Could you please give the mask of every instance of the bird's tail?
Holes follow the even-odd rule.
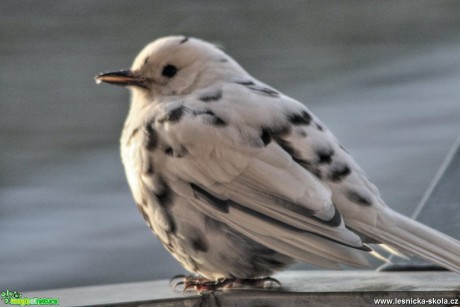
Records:
[[[460,274],[460,241],[431,228],[396,212],[387,207],[382,210],[379,210],[377,219],[375,225],[355,220],[351,226],[360,232],[380,242],[391,246],[402,252],[410,255],[414,255],[439,265],[445,268]]]

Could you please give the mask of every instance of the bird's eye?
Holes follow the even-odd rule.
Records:
[[[170,78],[174,77],[177,72],[177,67],[176,67],[172,65],[168,64],[163,68],[162,73],[162,75],[166,77]]]

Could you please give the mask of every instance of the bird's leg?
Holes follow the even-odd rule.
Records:
[[[180,278],[181,280],[173,285],[171,286],[175,289],[177,286],[184,285],[183,292],[194,290],[200,293],[207,292],[213,292],[219,290],[234,288],[238,289],[245,288],[272,288],[276,284],[279,288],[282,284],[277,280],[273,278],[269,277],[254,279],[223,278],[216,280],[211,280],[201,277],[179,275],[172,278],[170,284],[174,280]]]

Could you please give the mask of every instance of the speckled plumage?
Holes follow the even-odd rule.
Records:
[[[324,124],[304,105],[255,79],[219,48],[198,39],[179,37],[166,37],[151,43],[137,56],[130,71],[101,75],[99,81],[128,86],[132,89],[131,108],[123,130],[121,141],[122,160],[135,201],[149,226],[166,248],[187,269],[211,279],[223,278],[254,278],[268,276],[296,261],[303,261],[327,268],[339,268],[341,264],[361,267],[369,264],[364,256],[369,249],[360,238],[372,238],[372,242],[381,242],[408,253],[413,253],[456,271],[460,271],[460,243],[455,240],[396,213],[386,206],[376,188]]]

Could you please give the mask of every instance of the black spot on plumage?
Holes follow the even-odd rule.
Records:
[[[369,197],[362,192],[360,192],[351,190],[346,193],[347,198],[351,201],[357,204],[364,206],[371,206],[372,204],[372,202]]]
[[[265,146],[267,146],[271,141],[271,136],[269,130],[262,128],[261,138]]]
[[[322,126],[320,124],[316,123],[316,126],[319,131],[323,131],[324,130]]]
[[[143,64],[146,65],[147,64],[149,60],[149,56],[147,56],[144,60]]]
[[[181,106],[169,112],[162,118],[158,121],[162,123],[166,121],[167,122],[174,123],[180,121],[180,120],[184,114],[185,108],[184,106]]]
[[[328,149],[321,148],[323,149],[318,149],[316,152],[317,157],[320,164],[330,164],[332,161],[332,157],[334,154],[334,150],[331,148],[326,148]]]
[[[207,93],[206,93],[200,96],[199,99],[204,102],[208,102],[217,101],[221,99],[222,97],[222,90],[218,90],[213,92]]]
[[[174,157],[174,153],[172,147],[166,147],[164,151],[165,154],[172,157],[173,155]]]
[[[301,113],[297,113],[291,114],[288,116],[288,120],[294,125],[309,125],[311,122],[312,117],[311,116],[307,111],[302,111]]]
[[[163,207],[167,207],[173,204],[173,193],[169,186],[167,184],[162,177],[159,177],[158,182],[158,189],[157,187],[158,192],[155,193],[156,198],[159,204]]]
[[[200,200],[204,200],[205,201],[210,205],[221,212],[228,213],[229,211],[229,201],[224,199],[221,199],[213,195],[197,185],[196,185],[192,183],[190,185],[194,192],[194,197]]]
[[[184,37],[179,43],[181,44],[185,43],[190,39],[188,37]]]
[[[213,112],[209,110],[206,110],[202,112],[197,113],[200,115],[204,115],[204,122],[213,126],[220,127],[224,127],[228,125],[224,120],[219,117]]]
[[[152,124],[153,123],[149,123],[144,126],[144,136],[145,134],[144,143],[144,148],[150,151],[154,150],[156,148],[158,141],[158,139],[156,131],[153,129]]]
[[[224,63],[228,62],[228,59],[224,58],[221,58],[217,61],[220,63]]]
[[[224,127],[228,125],[225,121],[224,121],[219,117],[216,116],[212,117],[211,121],[211,125],[219,127]]]
[[[191,244],[193,249],[198,252],[204,252],[208,251],[208,245],[203,235],[202,234],[198,234],[193,238],[191,240]]]
[[[336,182],[343,180],[346,177],[351,173],[351,170],[349,166],[344,163],[337,163],[332,165],[330,169],[330,174],[329,172],[328,177],[331,181]]]

